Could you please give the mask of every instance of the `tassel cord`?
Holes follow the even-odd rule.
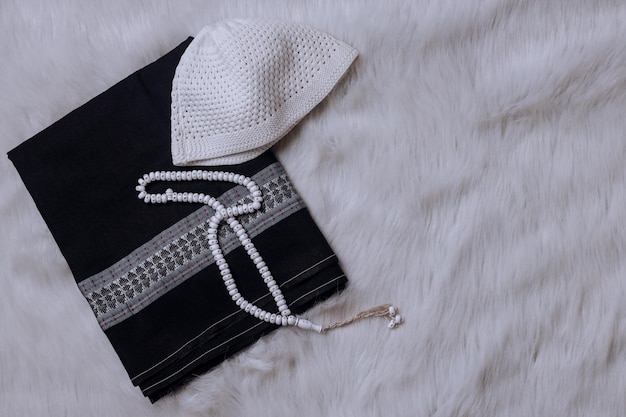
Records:
[[[389,319],[388,328],[394,328],[405,320],[403,318],[400,314],[397,314],[397,308],[390,304],[382,304],[384,305],[377,306],[361,312],[345,320],[325,326],[321,329],[321,333],[326,333],[337,328],[345,326],[359,320],[375,317],[385,317]]]

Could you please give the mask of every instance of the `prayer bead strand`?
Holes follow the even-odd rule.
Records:
[[[263,201],[263,197],[259,187],[250,177],[230,172],[198,170],[190,171],[158,171],[145,174],[138,180],[138,184],[135,189],[138,193],[138,198],[149,204],[164,204],[170,202],[199,203],[207,205],[216,210],[209,220],[209,228],[207,232],[207,238],[212,255],[227,290],[232,299],[240,309],[260,320],[282,326],[293,326],[318,332],[322,332],[322,326],[316,324],[292,314],[289,308],[280,288],[243,226],[236,218],[241,215],[255,212],[261,208]],[[220,246],[217,231],[223,220],[233,230],[263,279],[278,308],[278,313],[272,313],[262,309],[246,300],[240,293]],[[243,204],[226,207],[219,201],[213,197],[204,193],[176,192],[169,188],[163,193],[153,194],[146,192],[146,187],[151,183],[158,181],[196,181],[196,180],[229,182],[245,186],[249,191],[252,203]]]

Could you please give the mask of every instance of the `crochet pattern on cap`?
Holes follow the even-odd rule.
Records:
[[[258,156],[279,140],[299,121],[327,96],[357,56],[356,50],[324,33],[299,25],[281,22],[234,20],[221,22],[203,29],[186,50],[176,70],[172,88],[172,156],[175,165],[216,165],[241,163]]]

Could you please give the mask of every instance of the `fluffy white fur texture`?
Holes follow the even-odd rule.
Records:
[[[306,23],[351,44],[361,52],[352,70],[333,94],[275,149],[342,262],[352,284],[343,294],[310,311],[309,317],[329,323],[384,301],[398,304],[407,322],[391,332],[383,319],[361,322],[323,336],[283,328],[175,394],[152,406],[132,384],[76,287],[65,262],[8,158],[0,158],[2,232],[0,236],[0,415],[7,416],[471,416],[626,416],[626,3],[619,0],[575,0],[263,1],[161,1],[105,2],[74,0],[38,1],[4,0],[0,5],[0,140],[2,154],[215,20],[234,17],[271,17]]]

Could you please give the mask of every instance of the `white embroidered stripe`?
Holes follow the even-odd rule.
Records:
[[[181,368],[175,371],[166,377],[158,381],[147,387],[142,388],[142,391],[148,391],[156,386],[165,382],[189,368],[205,356],[226,344],[248,333],[263,323],[259,322],[246,330],[234,336],[220,344],[203,353],[191,361]],[[324,288],[334,284],[345,276],[343,274],[315,288],[298,298],[295,302],[303,298]]]
[[[157,298],[214,262],[206,238],[210,216],[214,210],[205,205],[191,215],[169,228],[113,266],[80,283],[79,287],[92,308],[101,326],[105,330],[143,309]],[[267,181],[262,188],[268,197],[264,209],[242,217],[242,221],[249,230],[250,236],[256,236],[305,206],[280,165],[274,164],[254,176]],[[234,232],[225,228],[220,231],[223,249],[226,254],[240,244]],[[223,195],[229,202],[245,202],[246,196],[236,187]]]
[[[240,311],[238,311],[228,315],[212,324],[200,333],[188,341],[162,360],[141,372],[131,379],[134,382],[143,375],[164,363],[192,343],[216,326],[240,313]],[[300,272],[287,280],[280,286],[283,287],[302,276],[302,275],[319,266],[332,260],[336,259],[336,255],[333,254]],[[270,295],[266,294],[253,301],[257,303]],[[333,280],[336,281],[346,275],[342,275]],[[295,302],[301,299],[301,297],[294,301]],[[318,289],[322,287],[321,285]]]
[[[102,312],[102,304],[95,305],[102,297],[103,292],[108,290],[112,285],[120,285],[122,281],[130,279],[129,274],[125,274],[108,287],[104,287],[98,293],[98,298],[94,297],[94,293],[86,295],[102,328],[106,329],[126,319],[129,315],[136,314],[154,300],[195,274],[215,262],[206,239],[206,234],[208,230],[208,220],[169,245],[161,249],[153,255],[163,258],[164,253],[170,257],[178,255],[179,263],[173,264],[173,268],[164,267],[160,269],[155,266],[144,268],[145,272],[141,273],[136,272],[143,264],[138,265],[130,271],[133,280],[137,281],[143,286],[142,291],[132,292],[133,287],[124,292],[127,297],[116,304],[111,299],[106,306],[107,310]],[[284,199],[282,203],[265,212],[256,212],[243,218],[242,223],[249,225],[248,230],[251,237],[257,236],[270,227],[303,208],[304,204],[301,199],[294,196],[293,198]],[[223,238],[223,253],[227,254],[241,244],[233,231],[227,228]],[[157,265],[151,256],[147,261]]]

